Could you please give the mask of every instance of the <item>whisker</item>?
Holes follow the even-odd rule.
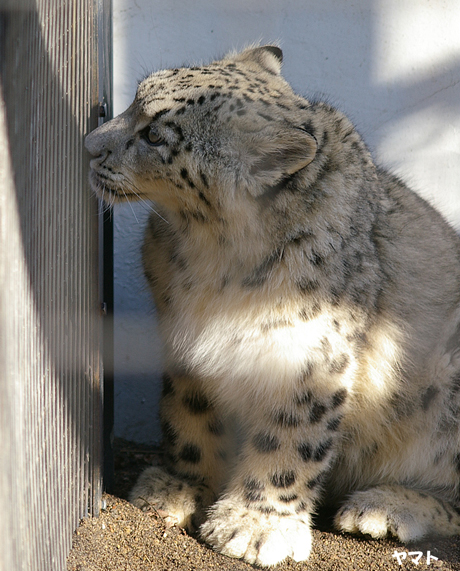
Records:
[[[152,212],[154,213],[165,222],[168,224],[170,222],[163,217],[155,210],[151,204],[147,202],[144,198],[142,198],[140,190],[132,183],[130,183],[130,185],[133,190],[133,192],[138,198],[141,203]]]
[[[134,209],[132,205],[130,200],[128,198],[125,191],[122,188],[122,191],[130,206],[131,210],[138,225],[139,225],[139,221],[137,217]]]
[[[116,201],[117,196],[115,191],[107,190],[106,185],[98,180],[98,190],[97,194],[101,197],[102,202],[100,206],[102,214],[108,210],[112,209]],[[140,189],[125,176],[124,179],[126,183],[124,186],[129,188],[131,191],[137,198],[141,204],[160,218],[166,223],[170,224],[151,204],[144,199],[140,190]],[[124,189],[122,184],[118,181],[117,186],[123,194],[127,202],[131,202],[127,194]],[[139,225],[139,221],[131,204],[130,207],[136,220]],[[107,200],[107,194],[109,198]]]

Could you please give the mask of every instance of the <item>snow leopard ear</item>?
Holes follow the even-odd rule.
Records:
[[[301,127],[291,127],[275,128],[269,127],[252,135],[249,150],[250,164],[247,164],[249,178],[251,182],[249,186],[252,194],[257,195],[263,194],[267,188],[271,188],[306,167],[314,160],[317,150],[317,143],[315,138]]]
[[[279,75],[281,70],[281,66],[283,59],[283,55],[282,51],[279,47],[270,45],[254,48],[250,48],[242,52],[236,59],[240,61],[253,61],[259,64],[265,70],[275,75]]]

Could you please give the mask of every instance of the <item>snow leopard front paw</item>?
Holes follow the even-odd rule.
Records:
[[[414,541],[431,534],[436,535],[451,535],[460,533],[460,517],[451,506],[425,493],[408,489],[398,485],[387,485],[354,492],[339,511],[335,518],[336,527],[345,532],[367,534],[375,538],[381,538],[389,534],[394,536],[403,542]]]
[[[274,513],[267,513],[247,508],[231,498],[224,498],[216,503],[210,510],[208,520],[201,526],[200,531],[202,538],[219,552],[230,557],[242,559],[251,564],[262,566],[269,566],[274,565],[289,556],[296,561],[302,561],[308,558],[311,550],[311,533],[309,525],[309,516],[285,515]]]
[[[159,467],[150,467],[143,472],[129,495],[129,501],[139,508],[145,510],[152,507],[162,515],[168,525],[176,524],[190,531],[195,531],[205,519],[205,508],[214,501],[214,496],[209,488],[202,484],[194,485],[177,476],[172,475]]]

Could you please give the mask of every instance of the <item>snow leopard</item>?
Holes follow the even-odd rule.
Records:
[[[335,525],[340,532],[367,534],[377,539],[390,534],[405,542],[436,534],[460,534],[460,240],[452,226],[430,205],[395,176],[376,165],[365,143],[349,119],[326,101],[299,96],[281,75],[282,51],[278,46],[253,46],[209,64],[158,71],[140,81],[134,101],[126,111],[89,134],[85,142],[91,158],[90,181],[93,190],[108,203],[138,200],[150,201],[156,211],[149,217],[142,249],[144,271],[156,305],[163,346],[164,370],[160,413],[165,449],[165,464],[145,469],[131,493],[130,500],[141,509],[151,505],[166,514],[168,521],[193,530],[216,551],[258,566],[272,566],[289,556],[298,562],[310,557],[312,516],[326,500],[336,506]]]

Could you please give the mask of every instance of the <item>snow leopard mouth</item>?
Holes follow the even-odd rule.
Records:
[[[141,193],[131,191],[126,188],[122,188],[114,181],[105,175],[94,170],[91,170],[89,175],[90,185],[94,193],[101,199],[108,204],[112,204],[115,202],[122,202],[133,201],[145,198]]]

